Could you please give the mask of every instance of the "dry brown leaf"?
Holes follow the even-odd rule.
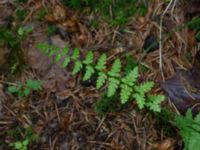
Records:
[[[158,143],[157,150],[174,150],[175,146],[175,140],[170,138],[168,138],[166,139],[160,143],[159,144]]]

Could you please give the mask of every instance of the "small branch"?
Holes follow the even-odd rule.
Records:
[[[159,34],[160,38],[159,43],[159,59],[160,57],[159,62],[159,68],[163,76],[162,63],[162,31],[163,19],[168,10],[172,5],[174,1],[175,0],[170,0],[170,1],[163,13],[161,17],[160,24],[160,30]]]

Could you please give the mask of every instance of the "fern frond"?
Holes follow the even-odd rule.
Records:
[[[151,81],[147,81],[149,82],[146,82],[142,84],[138,85],[140,86],[135,86],[135,89],[138,93],[143,94],[144,94],[148,92],[153,88],[154,84],[155,83]]]
[[[106,54],[102,54],[98,60],[97,65],[95,67],[97,70],[101,71],[105,69],[106,67],[106,60],[107,58]]]
[[[120,88],[121,86],[120,99],[122,104],[125,104],[129,99],[133,90],[131,87],[126,84],[121,84]]]
[[[75,48],[71,57],[71,59],[76,60],[79,58],[80,54],[80,52],[78,48]]]
[[[114,77],[119,77],[120,75],[121,67],[121,63],[120,59],[116,59],[113,64],[110,71],[108,73],[109,76]]]
[[[83,66],[81,61],[77,60],[75,63],[72,73],[72,75],[74,75],[78,73],[81,69]]]
[[[135,83],[137,79],[139,74],[138,73],[138,67],[136,67],[128,73],[123,79],[122,77],[122,83],[123,83],[132,87]]]
[[[104,72],[100,72],[99,71],[98,76],[96,83],[96,89],[100,89],[106,81],[107,77],[105,73]]]
[[[66,56],[62,64],[63,69],[64,68],[67,67],[70,62],[71,61],[69,56]]]
[[[90,51],[89,51],[86,56],[85,60],[83,60],[83,63],[87,65],[91,64],[92,62],[93,64],[93,57],[94,57],[92,52]]]
[[[149,109],[155,112],[160,112],[161,110],[161,108],[160,103],[166,98],[162,95],[149,95],[147,98],[148,102],[146,104],[147,107],[149,107]]]
[[[112,78],[112,77],[108,79],[108,91],[107,96],[110,97],[114,95],[120,83],[120,81],[118,79],[114,78]]]
[[[83,78],[83,81],[85,81],[91,78],[91,77],[95,72],[94,68],[92,66],[88,65],[87,67],[86,65],[86,71]]]
[[[133,94],[133,96],[135,99],[138,105],[139,109],[143,109],[145,105],[145,99],[144,95],[138,94],[140,93],[137,93]]]

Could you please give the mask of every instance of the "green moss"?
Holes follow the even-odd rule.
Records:
[[[147,6],[138,0],[114,0],[116,1],[110,0],[95,0],[97,1],[91,0],[63,0],[64,4],[67,6],[74,7],[72,8],[79,9],[90,8],[91,11],[100,14],[101,17],[112,25],[114,26],[117,25],[122,25],[128,22],[132,16],[139,15],[145,15],[147,11]]]

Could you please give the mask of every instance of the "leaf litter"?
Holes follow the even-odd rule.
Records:
[[[30,1],[24,7],[33,9],[32,12],[37,12],[39,7],[48,7],[48,14],[42,22],[38,23],[34,18],[34,13],[30,13],[28,17],[24,20],[24,24],[32,24],[35,26],[34,30],[22,45],[25,59],[28,68],[19,76],[14,80],[24,82],[28,79],[39,79],[45,82],[41,92],[35,92],[26,99],[16,102],[15,97],[6,92],[6,75],[3,73],[0,79],[3,88],[0,93],[0,112],[0,131],[7,131],[16,127],[23,128],[29,125],[33,126],[33,131],[39,135],[40,139],[30,145],[31,149],[134,149],[138,149],[145,150],[149,149],[170,150],[176,146],[179,139],[175,137],[167,137],[161,130],[157,130],[156,121],[153,115],[146,112],[140,112],[135,107],[134,101],[123,109],[117,106],[117,111],[108,113],[106,116],[100,116],[94,112],[94,105],[100,98],[103,93],[99,93],[91,86],[83,86],[80,75],[73,77],[69,70],[60,68],[60,62],[52,63],[51,59],[40,52],[36,47],[37,44],[42,42],[56,45],[62,48],[66,46],[70,48],[71,51],[76,47],[80,48],[82,56],[86,54],[87,50],[93,50],[97,53],[106,52],[109,56],[110,63],[115,57],[123,57],[127,53],[139,60],[141,52],[143,48],[144,42],[152,32],[158,38],[159,23],[152,17],[155,12],[158,18],[163,10],[159,5],[162,2],[158,0],[152,1],[146,17],[135,18],[128,23],[124,31],[117,27],[111,27],[101,19],[98,29],[88,26],[90,20],[93,16],[83,15],[82,13],[61,5],[59,1]],[[164,40],[163,53],[165,70],[164,71],[165,77],[174,77],[165,81],[161,85],[164,90],[181,113],[185,112],[187,108],[193,108],[194,113],[198,112],[198,106],[199,92],[195,89],[199,89],[198,80],[199,75],[197,62],[194,63],[193,68],[188,71],[184,69],[192,66],[192,62],[183,57],[189,52],[194,56],[197,54],[197,45],[196,41],[188,41],[192,49],[187,49],[187,31],[181,29],[181,32],[176,32],[170,37],[166,36]],[[162,78],[159,72],[159,57],[157,47],[147,54],[143,61],[149,70],[140,77],[141,82],[150,79],[159,82]],[[175,10],[173,24],[164,23],[168,29],[177,27],[183,19],[179,13],[183,8],[179,5]],[[54,35],[49,36],[45,30],[50,24],[55,25],[58,30]],[[14,138],[8,134],[0,135],[0,141],[11,142]],[[188,7],[194,8],[194,11],[185,13],[195,15],[200,12],[188,3]],[[6,149],[8,146],[0,144],[0,149]],[[157,87],[154,92],[162,91],[157,83]],[[170,102],[166,102],[166,107],[170,107]],[[2,26],[6,24],[3,18]],[[175,68],[183,68],[179,71]],[[157,12],[153,11],[157,8]]]

